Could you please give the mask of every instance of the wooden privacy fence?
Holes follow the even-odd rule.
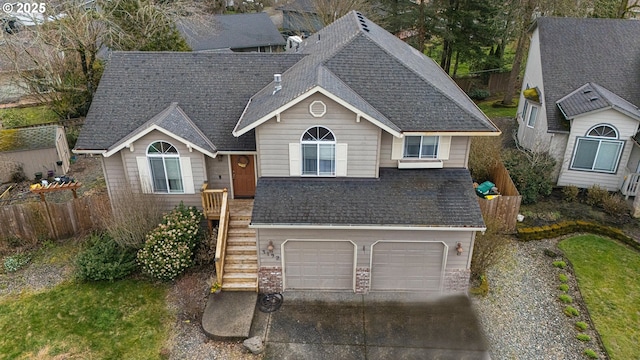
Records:
[[[10,205],[0,207],[0,238],[18,237],[27,240],[36,240],[40,238],[61,239],[83,234],[93,230],[103,228],[107,219],[111,214],[111,210],[108,195],[102,194],[73,199],[65,203],[34,202]]]
[[[478,199],[482,214],[485,220],[494,219],[505,226],[505,230],[512,233],[516,231],[517,217],[520,207],[522,197],[513,183],[507,170],[501,162],[491,170],[489,181],[494,183],[501,195],[491,200],[480,198]]]

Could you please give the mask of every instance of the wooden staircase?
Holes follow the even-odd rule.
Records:
[[[256,239],[256,235],[255,230],[248,228],[251,218],[245,214],[234,214],[232,210],[230,217],[227,235],[227,244],[224,265],[224,271],[222,285],[222,291],[258,291],[258,265]]]

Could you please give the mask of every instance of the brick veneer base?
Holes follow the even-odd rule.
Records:
[[[466,269],[451,269],[445,271],[444,286],[444,292],[468,292],[469,288],[470,270]]]
[[[356,268],[356,286],[355,293],[360,294],[367,294],[369,289],[370,273],[370,268]]]
[[[258,284],[260,293],[279,293],[283,291],[282,267],[275,266],[277,267],[261,267],[258,272]]]

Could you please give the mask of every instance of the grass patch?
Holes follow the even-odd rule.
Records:
[[[581,292],[596,329],[600,335],[607,350],[613,360],[637,358],[637,344],[640,337],[640,301],[640,287],[636,286],[640,273],[640,254],[621,245],[611,240],[592,235],[583,235],[574,237],[560,242],[559,247],[564,251],[565,255],[572,263]]]
[[[566,284],[562,284],[558,286],[558,289],[566,293],[567,291],[568,293],[569,288],[570,287]]]
[[[12,128],[20,126],[33,125],[57,121],[59,118],[57,114],[52,111],[46,106],[34,106],[32,107],[15,108],[5,109],[0,109],[0,122],[2,122],[4,128]]]
[[[570,317],[580,316],[579,315],[579,311],[575,308],[571,306],[566,306],[563,312],[564,312],[564,314]]]
[[[551,264],[553,264],[553,266],[558,268],[563,269],[566,267],[566,262],[562,261],[555,261]]]
[[[581,334],[577,334],[576,337],[579,340],[585,342],[591,341],[591,337],[590,336],[586,334],[580,333]]]
[[[173,321],[165,306],[166,286],[132,280],[125,280],[112,283],[68,283],[42,293],[23,295],[0,300],[0,325],[3,335],[0,339],[0,353],[7,358],[32,358],[45,348],[51,355],[66,354],[78,355],[83,358],[106,359],[159,359],[162,346],[168,336],[169,326]]]
[[[568,276],[565,274],[559,274],[558,277],[559,281],[563,283],[567,283],[568,281]]]
[[[570,296],[566,294],[562,294],[558,296],[559,300],[563,302],[564,303],[569,304],[573,302],[573,298]]]
[[[515,118],[517,111],[517,106],[511,107],[494,107],[493,104],[497,101],[501,101],[501,99],[497,100],[493,99],[489,100],[482,101],[477,103],[477,105],[490,119],[503,117],[508,118]],[[513,99],[517,104],[517,96]]]
[[[576,322],[575,325],[576,328],[581,331],[585,331],[588,327],[587,323],[583,322]]]
[[[597,359],[598,357],[598,356],[594,350],[590,349],[585,349],[584,354],[586,356],[589,358],[593,359]]]

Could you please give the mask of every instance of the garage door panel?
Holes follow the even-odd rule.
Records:
[[[437,242],[403,242],[381,241],[373,245],[372,252],[371,277],[371,291],[438,291],[441,287],[443,267],[444,244]]]
[[[296,289],[349,290],[353,289],[354,269],[354,244],[348,241],[289,241],[284,245],[285,257],[284,271],[285,275],[285,288],[290,289]]]

